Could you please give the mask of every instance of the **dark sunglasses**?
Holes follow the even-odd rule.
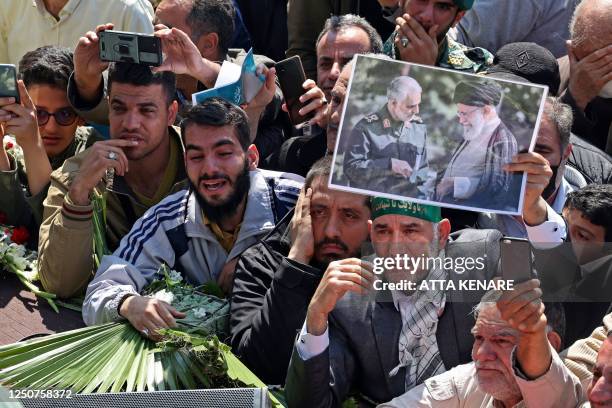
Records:
[[[77,115],[75,111],[70,107],[66,107],[61,109],[54,113],[51,113],[45,110],[37,109],[37,117],[38,125],[42,126],[46,125],[52,115],[59,126],[68,126],[73,124],[77,120]]]

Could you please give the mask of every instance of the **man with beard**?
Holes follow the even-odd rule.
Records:
[[[504,210],[512,209],[514,204],[508,202],[508,193],[518,191],[521,179],[504,170],[504,165],[509,164],[518,151],[517,142],[514,136],[498,116],[496,108],[501,99],[503,91],[497,83],[486,81],[463,81],[456,86],[453,99],[457,106],[457,115],[463,128],[463,141],[454,152],[448,166],[436,188],[437,200],[466,206]]]
[[[296,332],[303,324],[308,304],[325,270],[347,271],[357,266],[362,243],[367,240],[370,214],[368,197],[328,189],[327,184],[331,169],[331,157],[327,156],[316,163],[307,175],[305,183],[293,213],[287,215],[263,241],[244,252],[240,258],[236,271],[231,306],[231,320],[232,348],[241,360],[266,383],[279,384],[284,382]]]
[[[104,257],[94,279],[88,287],[83,307],[83,320],[90,325],[119,320],[124,318],[145,335],[155,339],[157,329],[175,326],[174,317],[183,316],[164,301],[138,295],[154,279],[160,265],[165,264],[180,273],[189,284],[198,285],[211,281],[217,281],[226,269],[234,270],[236,257],[270,231],[295,203],[301,183],[267,172],[256,169],[258,158],[256,148],[250,141],[246,114],[239,108],[219,98],[213,98],[186,111],[181,127],[185,149],[184,157],[190,188],[169,196],[151,209],[137,222],[113,255]],[[231,289],[231,277],[226,284]]]
[[[422,91],[420,84],[414,79],[408,76],[398,76],[391,81],[387,89],[387,103],[376,112],[367,115],[356,124],[351,133],[348,146],[344,158],[344,171],[351,187],[418,198],[430,198],[434,191],[428,192],[424,186],[428,176],[428,167],[426,150],[427,136],[426,127],[418,115]]]
[[[426,65],[434,65],[446,68],[471,72],[480,72],[493,62],[493,54],[482,48],[470,48],[456,42],[447,34],[451,27],[455,26],[472,7],[474,0],[400,0],[397,14],[405,13],[395,19],[396,30],[386,42],[384,48],[384,53],[398,60]]]
[[[339,262],[331,262],[309,304],[306,319],[296,341],[288,372],[285,390],[288,404],[296,407],[340,406],[351,391],[356,391],[371,403],[387,401],[403,393],[444,369],[469,361],[472,342],[470,332],[473,325],[470,316],[472,308],[482,294],[437,288],[432,290],[376,290],[380,283],[373,272],[379,273],[367,262],[356,259],[350,269],[338,269]],[[464,230],[449,238],[450,222],[442,217],[438,207],[378,198],[373,198],[372,203],[371,239],[377,258],[392,259],[399,254],[436,261],[410,269],[386,268],[382,273],[383,283],[401,283],[407,280],[417,285],[424,281],[453,281],[458,289],[460,280],[468,279],[489,280],[496,275],[499,256],[498,244],[501,234],[493,230]],[[457,257],[481,259],[482,263],[462,270],[440,266],[450,260],[454,265]]]
[[[380,405],[379,408],[443,408],[476,407],[490,408],[497,407],[552,407],[562,407],[575,408],[582,397],[582,390],[579,382],[564,365],[557,353],[560,349],[564,323],[563,309],[560,304],[547,304],[545,316],[537,279],[515,285],[514,290],[505,292],[492,291],[485,295],[474,311],[476,322],[472,330],[474,341],[472,352],[472,362],[455,367],[448,371],[428,379],[421,385],[387,403]]]

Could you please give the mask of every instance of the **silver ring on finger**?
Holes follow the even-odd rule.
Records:
[[[145,328],[141,330],[142,334],[147,337],[149,336],[149,330],[146,328]]]
[[[117,160],[118,156],[116,152],[112,151],[109,151],[107,157],[109,158],[107,159],[113,160]]]
[[[408,38],[407,37],[403,37],[400,39],[400,43],[403,48],[406,48],[408,46],[409,42]]]

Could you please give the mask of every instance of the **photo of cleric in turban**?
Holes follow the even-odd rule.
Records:
[[[512,161],[512,157],[518,153],[517,140],[498,115],[497,107],[500,103],[503,93],[501,86],[495,82],[479,80],[460,81],[454,90],[453,100],[457,108],[457,118],[463,129],[463,140],[451,156],[450,162],[436,188],[436,200],[461,206],[497,208],[496,200],[505,200],[507,194],[514,186],[512,173],[503,170],[503,166]]]

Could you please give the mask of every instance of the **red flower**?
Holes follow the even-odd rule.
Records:
[[[15,243],[20,245],[24,244],[28,241],[29,237],[29,233],[26,227],[22,226],[14,228],[11,236],[11,240]]]
[[[11,142],[7,142],[6,145],[5,144],[7,150],[12,149],[14,146],[15,145]]]
[[[6,224],[8,220],[6,213],[0,211],[0,224]]]

